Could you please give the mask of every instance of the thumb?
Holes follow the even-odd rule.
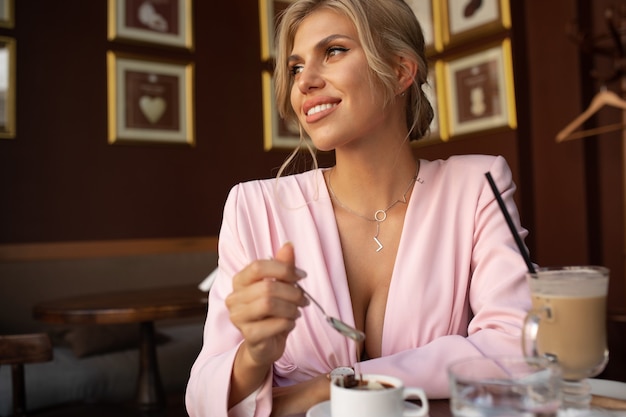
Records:
[[[275,255],[275,259],[285,263],[289,264],[293,267],[295,267],[295,256],[294,249],[292,243],[287,242],[279,249]]]

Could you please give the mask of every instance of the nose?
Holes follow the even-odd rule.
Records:
[[[312,90],[320,88],[324,86],[324,80],[322,75],[318,68],[314,65],[307,65],[302,68],[297,80],[297,84],[299,89],[302,94],[306,94]]]

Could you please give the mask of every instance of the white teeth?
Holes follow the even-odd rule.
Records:
[[[312,108],[308,111],[307,116],[310,116],[325,110],[327,110],[336,106],[336,104],[332,104],[328,103],[329,104],[324,104],[318,105]]]

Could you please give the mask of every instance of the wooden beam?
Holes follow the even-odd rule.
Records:
[[[162,238],[148,239],[133,239],[90,241],[56,242],[13,244],[6,244],[0,245],[0,262],[73,259],[96,258],[132,255],[141,255],[167,253],[201,252],[206,251],[217,252],[217,236],[205,236],[202,237]]]

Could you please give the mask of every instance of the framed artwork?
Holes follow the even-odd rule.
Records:
[[[182,63],[166,61],[160,61],[119,54],[109,51],[107,55],[108,89],[108,143],[146,143],[195,145],[194,130],[193,86],[194,68],[193,63]]]
[[[0,27],[10,28],[14,28],[14,4],[15,0],[0,0]]]
[[[440,23],[441,19],[437,17],[440,13],[439,0],[404,0],[411,8],[415,14],[423,32],[426,52],[428,54],[443,50],[441,40],[441,27]]]
[[[262,71],[263,112],[264,150],[283,149],[293,149],[301,145],[299,126],[295,124],[291,125],[281,118],[278,114],[275,97],[273,77],[271,71]]]
[[[275,37],[277,25],[281,14],[294,0],[258,0],[260,25],[261,53],[261,60],[264,61],[272,60],[275,56]]]
[[[0,139],[11,139],[15,138],[16,132],[16,120],[15,116],[16,100],[15,90],[16,88],[16,67],[15,63],[16,57],[16,41],[12,38],[4,37],[0,37]]]
[[[456,44],[471,39],[511,28],[510,8],[509,0],[442,0],[443,41],[443,45]]]
[[[11,139],[15,138],[16,132],[16,120],[15,116],[16,102],[16,96],[15,92],[16,86],[16,67],[15,63],[16,57],[16,41],[12,38],[4,37],[0,37],[0,138],[7,139]]]
[[[192,7],[191,0],[108,0],[108,40],[122,40],[156,44],[193,49],[192,22]]]
[[[510,39],[501,42],[489,45],[484,49],[460,57],[452,58],[443,64],[443,70],[446,87],[445,100],[447,104],[448,130],[450,137],[480,131],[496,129],[513,129],[517,127]]]

